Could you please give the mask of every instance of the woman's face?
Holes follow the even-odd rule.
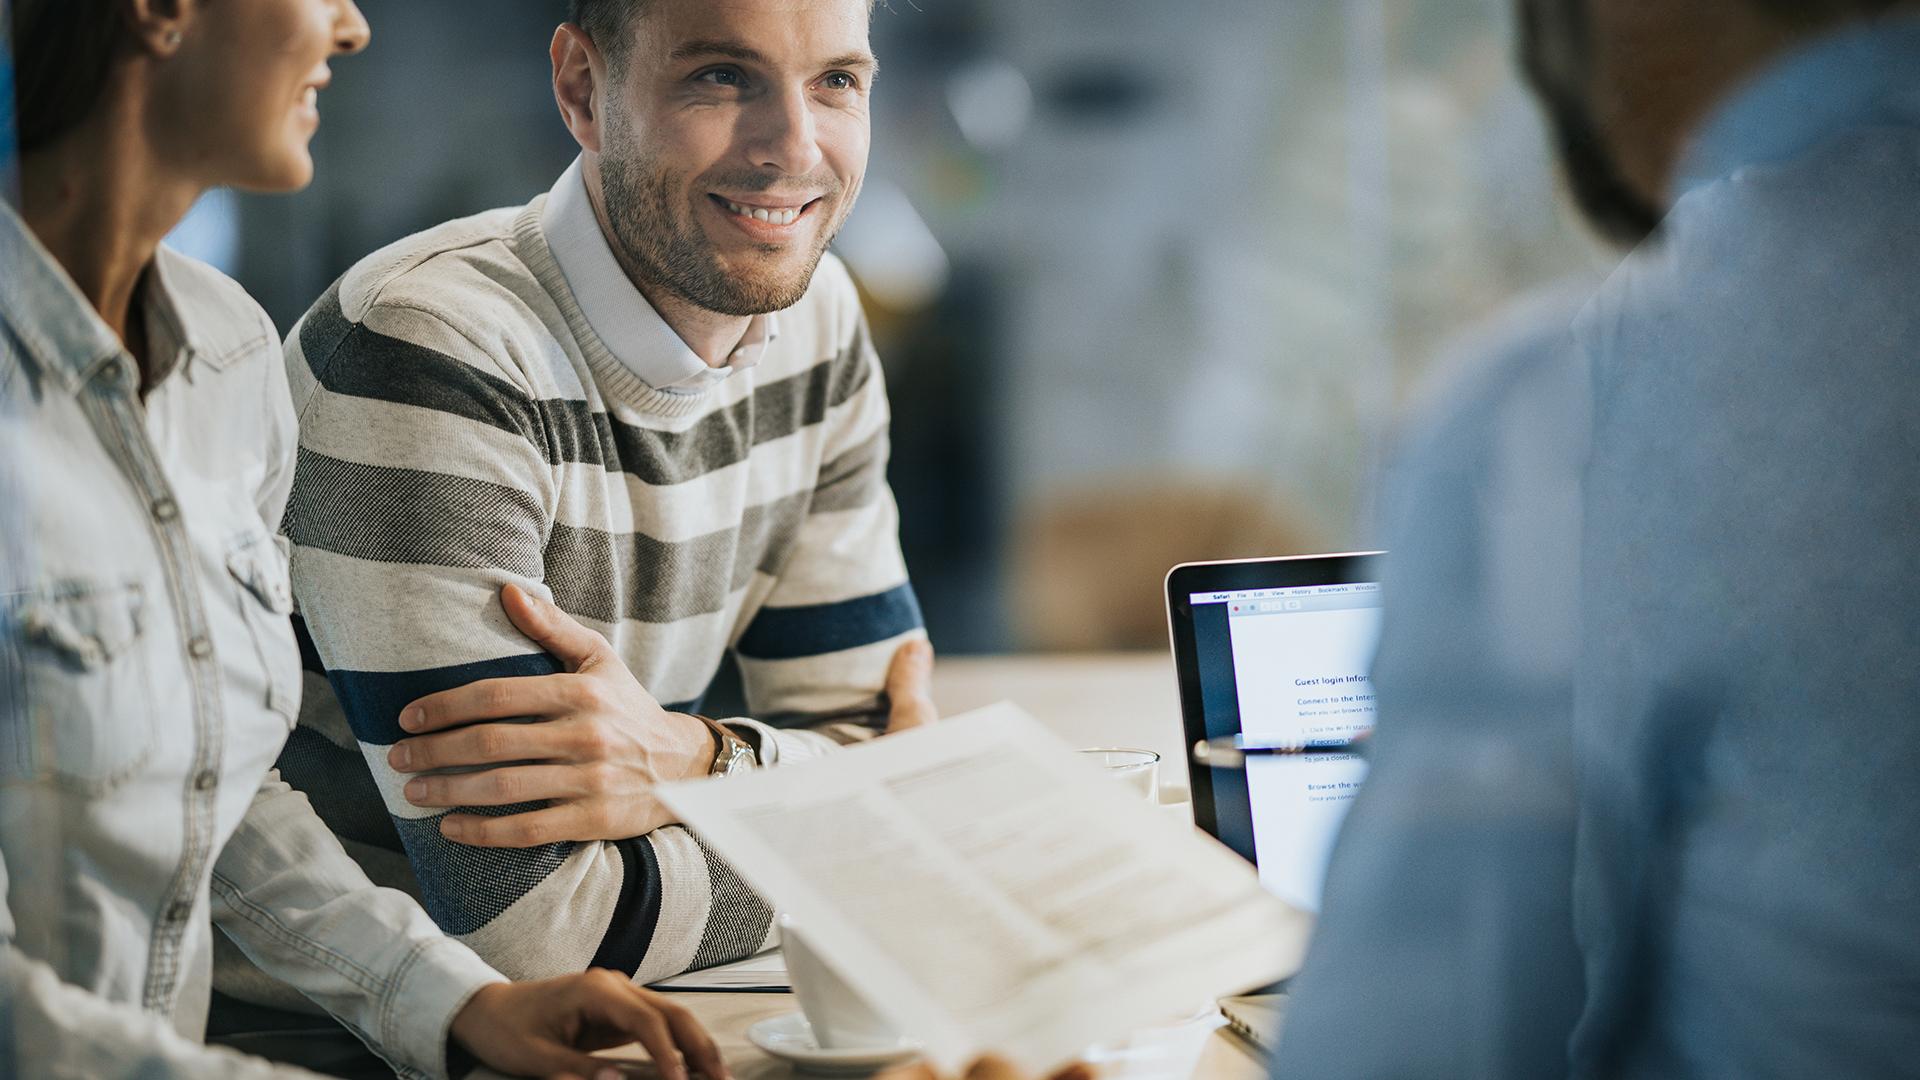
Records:
[[[314,172],[308,144],[319,124],[317,97],[331,79],[328,59],[365,48],[371,33],[354,0],[202,0],[185,8],[178,50],[157,70],[148,104],[157,144],[172,166],[207,186],[231,186],[251,190],[286,191],[306,186]]]

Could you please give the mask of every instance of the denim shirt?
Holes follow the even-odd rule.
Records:
[[[463,946],[443,936],[409,896],[371,885],[300,796],[271,770],[297,715],[302,665],[291,631],[287,554],[275,533],[293,474],[295,422],[274,326],[235,282],[163,247],[148,270],[137,317],[145,319],[155,379],[143,403],[136,363],[12,210],[0,206],[0,443],[14,503],[3,512],[11,537],[0,579],[0,879],[7,891],[0,913],[0,1071],[13,1075],[264,1075],[270,1067],[203,1046],[214,923],[258,964],[328,1008],[406,1076],[442,1076],[450,1018],[478,988],[500,977]]]

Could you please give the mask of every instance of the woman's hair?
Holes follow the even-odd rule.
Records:
[[[91,114],[105,88],[109,67],[126,40],[117,0],[14,0],[12,38],[15,61],[16,117],[20,153],[29,153],[56,141]]]

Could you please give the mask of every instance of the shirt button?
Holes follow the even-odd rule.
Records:
[[[151,509],[154,518],[162,524],[170,523],[178,518],[179,514],[176,502],[171,497],[162,497],[153,503]]]
[[[105,661],[106,657],[105,648],[97,637],[89,637],[77,643],[77,653],[83,664],[88,668],[96,667]]]
[[[189,643],[189,654],[196,659],[206,659],[212,655],[213,647],[209,639],[204,636],[196,636]]]
[[[196,775],[194,781],[194,787],[198,790],[203,792],[212,790],[218,782],[218,774],[212,770],[204,770]]]

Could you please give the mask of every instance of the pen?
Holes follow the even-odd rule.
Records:
[[[1349,739],[1332,741],[1282,742],[1241,735],[1219,737],[1197,741],[1191,749],[1192,760],[1197,764],[1218,768],[1241,768],[1248,757],[1282,756],[1365,755],[1371,733],[1369,729]]]

